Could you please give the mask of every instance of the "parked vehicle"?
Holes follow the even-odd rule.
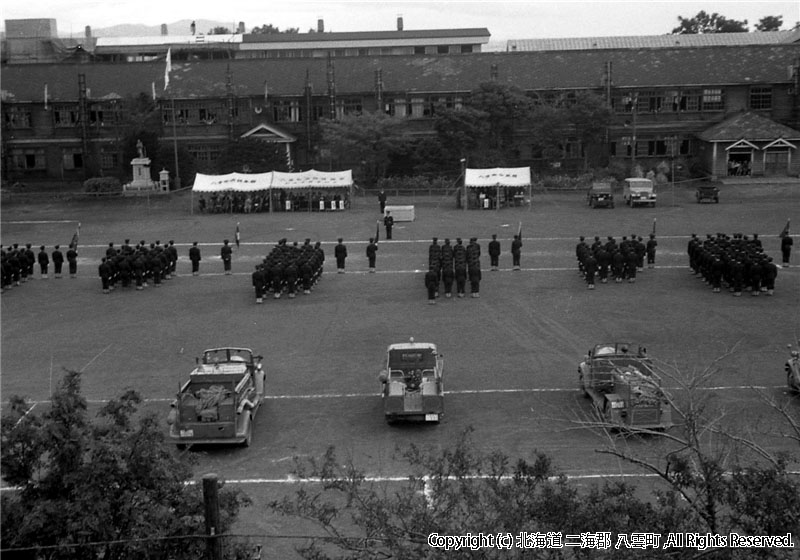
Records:
[[[185,383],[181,386],[168,417],[169,439],[180,448],[194,444],[242,444],[248,447],[251,442],[255,418],[264,397],[265,375],[261,364],[262,356],[254,356],[251,350],[246,348],[223,347],[206,350],[201,358],[196,360],[196,366]]]
[[[623,191],[623,200],[629,206],[634,207],[640,205],[647,205],[655,207],[657,197],[654,185],[652,180],[644,178],[628,178],[624,180]]]
[[[412,337],[409,342],[388,345],[385,368],[380,372],[379,379],[382,384],[382,393],[385,419],[390,424],[400,420],[432,422],[438,423],[444,411],[443,357],[433,343],[414,342]]]
[[[719,203],[719,188],[713,185],[698,185],[695,194],[697,203],[708,201],[716,203]]]
[[[631,344],[618,342],[599,344],[592,348],[578,368],[580,387],[584,394],[590,397],[598,413],[604,421],[617,428],[629,430],[645,429],[652,430],[665,430],[672,426],[671,407],[662,389],[660,379],[653,369],[651,360],[647,356],[644,348],[638,347],[636,353],[631,352]]]
[[[593,208],[604,207],[614,208],[614,198],[611,183],[603,182],[593,182],[587,193],[587,201],[589,206]]]
[[[789,344],[790,356],[785,365],[785,371],[787,375],[787,382],[789,389],[800,394],[800,352],[791,349],[793,348]]]

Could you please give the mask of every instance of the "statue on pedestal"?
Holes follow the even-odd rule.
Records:
[[[144,146],[144,145],[140,139],[138,139],[136,145],[136,146],[138,153],[138,157],[141,158],[145,158],[146,156],[146,150]]]

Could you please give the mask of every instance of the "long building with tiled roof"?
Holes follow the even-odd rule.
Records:
[[[15,177],[62,176],[62,162],[71,159],[76,166],[92,160],[113,169],[125,169],[118,145],[119,133],[111,116],[133,96],[154,94],[165,123],[164,141],[172,142],[174,118],[177,142],[191,153],[201,170],[209,169],[227,141],[258,131],[293,144],[292,155],[296,167],[310,167],[317,163],[313,128],[319,119],[380,110],[392,116],[412,135],[432,134],[437,107],[460,108],[481,83],[490,81],[518,88],[542,104],[586,90],[603,95],[615,114],[604,149],[609,158],[653,166],[669,158],[716,173],[723,157],[749,158],[753,173],[798,174],[800,166],[794,139],[759,144],[718,151],[702,137],[704,131],[740,112],[749,111],[791,130],[800,130],[799,83],[800,43],[771,44],[652,48],[628,48],[435,55],[358,56],[335,58],[279,58],[181,61],[173,59],[168,88],[164,93],[165,60],[125,64],[114,63],[10,65],[2,66],[2,96],[5,130],[6,171]],[[521,131],[519,164],[540,167],[547,163],[527,144]],[[576,139],[564,141],[564,159],[580,161],[584,149]],[[742,139],[748,136],[747,126],[739,126]],[[84,113],[87,127],[80,122]]]

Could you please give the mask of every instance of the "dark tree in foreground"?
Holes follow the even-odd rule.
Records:
[[[739,21],[727,18],[717,13],[708,14],[701,10],[698,14],[690,18],[678,17],[680,25],[671,31],[672,34],[692,34],[715,33],[723,33],[748,32],[748,24],[747,20]]]
[[[2,494],[2,546],[4,558],[82,559],[101,556],[104,560],[155,559],[190,559],[202,557],[206,545],[202,539],[180,539],[175,537],[204,534],[203,500],[200,485],[186,485],[193,475],[190,466],[165,443],[163,431],[156,416],[139,414],[140,395],[130,390],[106,404],[93,419],[88,416],[86,399],[80,393],[80,373],[67,371],[53,397],[50,409],[40,414],[31,411],[31,406],[19,397],[11,397],[8,411],[2,418],[0,458],[4,480],[19,490]],[[222,530],[227,532],[241,507],[249,504],[249,499],[239,492],[224,488],[219,491]],[[227,550],[226,557],[234,558],[235,550]]]

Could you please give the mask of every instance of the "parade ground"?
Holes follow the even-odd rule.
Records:
[[[385,240],[376,198],[356,197],[350,210],[340,212],[204,215],[190,212],[189,194],[101,201],[15,200],[3,202],[2,243],[66,248],[80,222],[78,278],[35,279],[2,294],[2,399],[21,394],[44,408],[64,369],[83,371],[83,394],[95,405],[133,387],[146,399],[145,409],[166,418],[172,398],[205,347],[245,346],[264,356],[268,398],[258,415],[251,448],[204,448],[187,451],[197,459],[196,477],[212,471],[254,497],[255,505],[242,513],[239,530],[250,535],[301,530],[266,510],[264,503],[295,487],[289,484],[294,458],[322,455],[330,444],[369,475],[388,479],[408,474],[395,451],[411,443],[434,449],[447,447],[470,426],[478,448],[530,460],[538,450],[551,456],[558,469],[584,485],[609,476],[642,474],[637,469],[597,450],[610,443],[602,434],[577,425],[590,416],[590,404],[577,389],[577,367],[592,345],[623,340],[644,347],[668,375],[663,384],[679,392],[681,382],[709,368],[718,372],[702,385],[727,427],[753,437],[771,451],[798,451],[779,432],[780,422],[763,397],[789,401],[783,365],[800,336],[800,248],[792,257],[792,267],[779,269],[774,296],[716,293],[689,271],[686,250],[690,234],[758,233],[767,254],[780,263],[779,234],[787,222],[800,229],[800,185],[723,185],[719,204],[695,204],[693,188],[664,189],[655,208],[590,209],[583,192],[535,193],[530,205],[496,210],[458,210],[452,197],[404,197],[387,203],[415,206],[415,221],[395,223],[392,240]],[[445,415],[439,425],[389,426],[384,422],[378,377],[388,344],[410,339],[436,343],[444,356]],[[281,237],[291,242],[321,241],[326,257],[322,279],[311,294],[256,303],[249,275]],[[658,246],[655,268],[642,271],[634,283],[608,283],[589,290],[577,271],[574,248],[579,238],[640,235],[646,240],[655,227]],[[119,246],[125,241],[174,242],[179,249],[178,275],[159,286],[102,293],[97,267],[110,241]],[[483,253],[480,298],[441,298],[429,306],[423,280],[431,239],[478,238]],[[219,252],[224,238],[232,242],[238,224],[242,242],[234,251],[232,276],[223,275]],[[378,228],[380,235],[376,274],[368,274],[365,247]],[[503,245],[499,271],[489,271],[487,244],[495,233]],[[523,240],[521,271],[511,271],[510,239],[521,229]],[[337,274],[332,249],[340,236],[349,252],[345,274]],[[191,276],[188,249],[195,240],[202,251],[201,276]],[[650,454],[652,445],[633,440],[623,443]]]

